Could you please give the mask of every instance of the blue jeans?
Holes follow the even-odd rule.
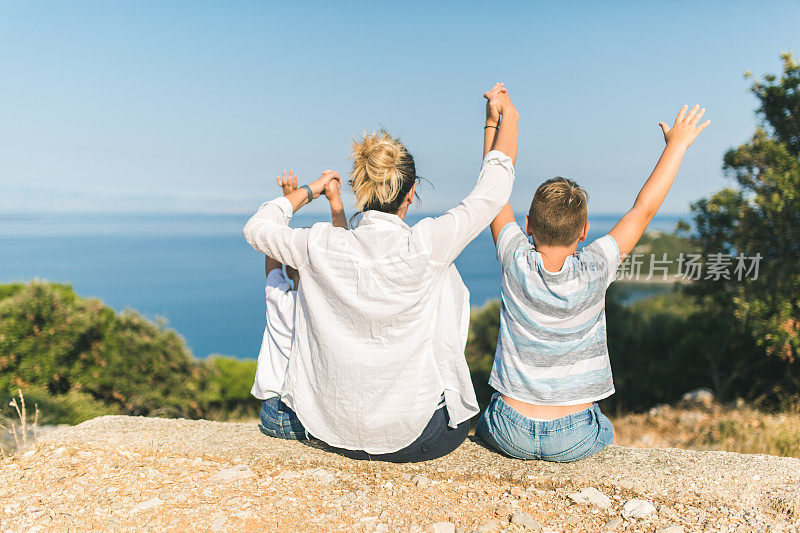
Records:
[[[280,400],[279,396],[274,396],[263,401],[260,412],[260,420],[259,429],[266,435],[277,438],[296,440],[302,440],[307,438],[306,431],[302,424],[293,410]]]
[[[426,461],[442,457],[450,453],[460,446],[467,438],[470,427],[469,420],[462,422],[454,428],[449,427],[449,417],[445,406],[435,411],[425,428],[416,440],[404,448],[394,452],[379,454],[370,454],[362,450],[351,450],[336,448],[332,448],[333,451],[351,459],[403,463]]]
[[[524,416],[515,410],[504,401],[499,393],[495,393],[489,405],[477,423],[476,433],[490,446],[512,457],[520,459],[534,459],[555,462],[572,462],[586,458],[600,451],[612,443],[614,435],[612,423],[600,410],[596,403],[589,408],[558,419],[547,421],[537,421]]]

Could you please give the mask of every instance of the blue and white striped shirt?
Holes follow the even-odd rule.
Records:
[[[497,348],[489,384],[504,395],[528,403],[542,405],[572,405],[592,402],[610,396],[614,391],[606,338],[605,293],[614,278],[620,260],[618,245],[612,236],[605,235],[568,258],[559,272],[552,273],[545,269],[542,258],[516,223],[509,223],[500,232],[497,242],[497,254],[502,268],[501,317]]]

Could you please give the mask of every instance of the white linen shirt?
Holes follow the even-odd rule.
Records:
[[[267,276],[265,289],[266,311],[266,324],[258,357],[254,384],[251,390],[252,395],[261,400],[280,395],[284,382],[290,356],[294,333],[294,321],[297,292],[292,289],[283,272],[279,267],[270,271]]]
[[[490,223],[510,197],[515,173],[511,159],[499,150],[487,153],[475,189],[457,206],[438,218],[425,218],[411,228],[396,215],[367,210],[357,228],[348,230],[320,222],[309,228],[288,228],[294,208],[283,196],[262,205],[244,227],[245,238],[253,248],[297,269],[301,278],[295,326],[296,333],[281,399],[294,410],[308,432],[332,446],[377,454],[394,452],[407,446],[419,436],[436,409],[443,391],[447,400],[445,377],[459,374],[451,365],[453,354],[436,353],[445,347],[436,339],[438,309],[451,264],[461,251]],[[469,380],[462,348],[458,357],[464,361],[460,379]],[[473,413],[451,421],[456,424],[469,418]]]

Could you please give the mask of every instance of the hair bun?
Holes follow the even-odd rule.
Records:
[[[353,162],[350,181],[356,200],[356,209],[363,210],[369,206],[388,206],[396,202],[398,194],[406,187],[409,177],[409,162],[411,166],[411,174],[415,174],[413,167],[413,160],[402,143],[384,130],[363,135],[361,140],[353,140],[351,158]],[[412,181],[416,176],[410,176]]]

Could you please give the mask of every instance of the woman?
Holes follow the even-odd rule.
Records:
[[[484,95],[503,118],[494,141],[494,149],[486,155],[476,187],[459,206],[436,218],[426,218],[409,228],[403,221],[415,196],[417,177],[413,157],[400,142],[384,132],[367,136],[353,146],[353,169],[350,181],[362,218],[357,227],[349,231],[324,222],[302,230],[287,227],[293,212],[323,193],[326,183],[340,176],[328,170],[314,182],[262,205],[244,228],[245,237],[252,247],[298,270],[301,281],[291,357],[281,398],[286,417],[297,417],[307,432],[351,457],[402,462],[427,460],[443,456],[458,447],[468,435],[469,418],[479,411],[462,391],[472,391],[468,373],[452,369],[452,356],[439,337],[437,313],[443,293],[453,295],[455,281],[450,268],[456,257],[491,221],[509,199],[514,177],[512,158],[517,154],[518,115],[501,83]],[[464,370],[463,344],[459,356]]]

